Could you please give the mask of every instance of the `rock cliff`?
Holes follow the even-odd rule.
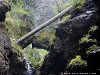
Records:
[[[56,33],[55,32],[56,38],[54,40],[52,46],[51,44],[51,49],[49,53],[45,58],[44,62],[40,70],[41,72],[41,74],[39,75],[60,75],[66,73],[96,73],[100,73],[99,69],[100,69],[100,63],[98,58],[100,55],[100,39],[99,35],[100,31],[99,26],[99,20],[98,22],[99,16],[99,11],[98,0],[87,0],[87,1],[84,6],[80,9],[79,8],[78,13],[74,14],[75,15],[68,20],[59,24],[55,27]],[[73,13],[75,13],[74,11]]]
[[[1,33],[0,34],[0,75],[24,75],[24,71],[26,70],[25,65],[25,63],[21,60],[16,51],[15,49],[14,51],[14,47],[13,49],[10,42],[10,39],[5,35]]]
[[[11,45],[11,43],[9,37],[7,37],[4,33],[3,35],[3,31],[5,27],[6,26],[2,23],[4,22],[6,17],[5,14],[10,10],[9,6],[8,6],[4,4],[0,3],[0,75],[25,75],[24,72],[26,70],[25,66],[25,62],[24,64],[23,60],[20,59],[20,57],[16,51]]]

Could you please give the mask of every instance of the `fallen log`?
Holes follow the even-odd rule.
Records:
[[[50,19],[38,27],[34,29],[30,32],[25,35],[18,40],[17,43],[18,44],[20,45],[20,41],[21,42],[25,40],[31,36],[44,28],[49,25],[53,22],[60,18],[60,17],[64,16],[64,15],[75,7],[74,5],[71,5],[69,6],[64,10]]]

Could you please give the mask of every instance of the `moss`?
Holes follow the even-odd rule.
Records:
[[[40,75],[40,71],[39,70],[35,72],[37,73],[35,74]]]
[[[46,30],[43,30],[41,31],[37,34],[35,35],[41,38],[41,40],[45,38],[49,38],[48,39],[51,45],[52,43],[55,38],[55,31],[50,32]]]
[[[94,25],[92,27],[91,25],[89,32],[88,30],[88,34],[84,35],[83,36],[79,42],[79,44],[84,42],[88,43],[86,42],[94,42],[98,41],[94,38],[89,38],[91,37],[91,33],[93,33],[96,29],[97,31],[98,27]]]
[[[93,39],[90,38],[91,35],[89,34],[84,35],[79,41],[79,44],[83,43],[86,42],[84,43],[92,42],[96,42],[96,39],[95,38]]]
[[[87,55],[90,51],[97,50],[99,47],[100,49],[100,47],[93,43],[96,43],[98,41],[96,39],[92,37],[92,34],[94,34],[94,31],[98,29],[98,27],[94,25],[93,25],[89,28],[91,29],[87,32],[89,33],[85,35],[80,39],[79,44],[85,43],[89,43],[87,44],[92,43],[94,44],[88,48],[87,49],[86,51]]]
[[[86,0],[68,0],[68,2],[62,7],[65,8],[70,5],[77,5],[76,8],[81,8],[86,2]]]
[[[52,44],[54,39],[55,39],[55,34],[53,34],[55,33],[51,34],[50,40],[50,44]]]
[[[91,52],[92,51],[100,49],[100,46],[94,45],[90,46],[86,51],[88,52],[86,52],[87,54]]]
[[[20,57],[16,58],[19,60],[17,61],[23,62],[23,61]]]
[[[70,63],[69,62],[69,67],[72,67],[76,65],[81,66],[86,66],[86,62],[87,63],[84,59],[83,61],[80,55],[77,55],[76,58],[72,59]]]
[[[65,14],[60,20],[60,22],[62,22],[69,19],[71,16],[70,14],[75,10],[78,9],[80,10],[84,5],[86,3],[87,0],[68,0],[63,4],[63,1],[57,1],[57,3],[58,5],[54,6],[55,9],[54,9],[54,13],[59,13],[59,11],[62,11],[67,8],[66,7],[70,6],[70,5],[75,5],[75,8],[68,13]],[[58,5],[60,5],[58,6]],[[59,8],[58,8],[59,7]]]
[[[58,23],[61,23],[69,19],[71,16],[70,14],[66,14]]]
[[[98,29],[98,26],[92,25],[94,26],[91,26],[89,31],[87,32],[90,34],[94,32],[94,31]]]

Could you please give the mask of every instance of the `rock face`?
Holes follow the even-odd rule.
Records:
[[[71,72],[93,72],[97,72],[100,67],[99,64],[95,63],[98,62],[100,60],[94,58],[98,58],[97,55],[100,55],[99,49],[100,41],[99,43],[100,37],[98,35],[100,31],[99,28],[98,21],[99,17],[98,10],[98,5],[94,2],[91,0],[87,0],[86,4],[81,8],[83,9],[77,10],[81,13],[75,14],[78,16],[71,17],[71,19],[62,23],[58,24],[55,29],[56,29],[56,37],[51,46],[51,49],[49,53],[45,58],[44,62],[40,70],[41,71],[41,75],[59,75],[67,71],[68,72],[73,73]],[[78,60],[77,55],[79,55],[79,59]],[[95,53],[92,51],[97,50]],[[91,68],[94,68],[92,71],[91,70]],[[93,0],[96,1],[97,1],[98,4],[98,0]],[[95,69],[93,64],[95,64]],[[81,66],[84,65],[83,67]],[[95,49],[94,47],[95,45]],[[94,61],[96,60],[96,62]],[[92,60],[93,59],[95,60]],[[76,63],[73,63],[74,62]]]
[[[1,39],[5,37],[0,34],[0,73],[3,74],[7,74],[9,67],[7,55],[6,50],[4,50],[4,43],[5,43],[4,40]],[[5,44],[5,48],[7,47]],[[9,45],[8,48],[9,50]],[[8,50],[7,49],[7,51],[8,51]]]
[[[19,58],[17,57],[19,57],[17,53],[15,51],[11,46],[10,39],[4,35],[5,34],[0,33],[0,74],[3,75],[24,75],[24,71],[26,70],[25,67],[25,63],[23,61],[19,60]]]
[[[100,58],[99,60],[100,54],[100,49],[97,50],[93,51],[92,51],[89,53],[88,58],[87,65],[88,63],[88,71],[91,72],[95,72],[99,74],[100,74],[100,70],[97,69],[100,69],[100,60],[99,62]]]
[[[0,3],[0,22],[4,21],[3,22],[5,21],[5,16],[6,18],[5,14],[9,11],[11,10],[11,9],[10,5],[6,5],[2,3]]]
[[[2,26],[5,26],[1,23],[5,20],[5,14],[10,10],[9,6],[3,5],[5,4],[0,3],[0,23],[1,21],[0,26],[0,75],[26,75],[24,73],[25,69],[26,71],[25,64],[21,59],[20,60],[18,55],[16,51],[15,53],[16,49],[15,51],[14,48],[11,47],[11,43],[9,38],[2,33]]]

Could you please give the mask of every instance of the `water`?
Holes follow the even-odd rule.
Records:
[[[34,71],[30,63],[26,60],[26,69],[27,67],[26,75],[34,75]]]
[[[22,55],[21,56],[22,60],[25,61],[26,65],[25,63],[25,67],[27,70],[25,72],[26,75],[35,75],[35,70],[27,59],[27,58]]]

